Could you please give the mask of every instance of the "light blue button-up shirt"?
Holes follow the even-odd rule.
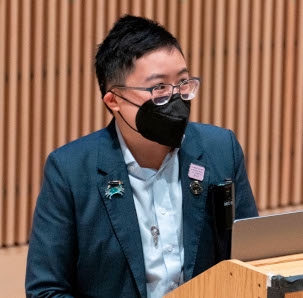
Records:
[[[182,196],[181,183],[179,173],[179,169],[178,148],[168,154],[164,160],[159,170],[147,168],[141,168],[126,145],[117,125],[115,125],[123,155],[128,171],[130,183],[132,187],[134,200],[137,214],[143,247],[146,277],[147,283],[147,296],[153,298],[160,298],[183,283],[183,270],[184,256],[182,222]],[[156,244],[152,235],[151,230],[151,226],[155,226],[159,229],[158,243]]]

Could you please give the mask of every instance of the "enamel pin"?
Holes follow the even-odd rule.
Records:
[[[196,180],[194,181],[190,184],[190,186],[191,192],[196,195],[198,195],[202,193],[203,189],[203,188],[200,182]]]
[[[191,162],[189,169],[188,176],[193,179],[200,181],[203,181],[205,172],[205,168],[202,166],[196,165],[192,163]]]
[[[124,194],[123,181],[117,180],[112,180],[114,181],[109,181],[108,184],[107,188],[105,192],[105,194],[106,198],[111,199],[113,195],[117,195],[115,194],[122,196]]]

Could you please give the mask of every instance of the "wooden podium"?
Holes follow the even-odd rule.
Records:
[[[279,257],[248,262],[244,262],[236,260],[227,260],[219,263],[208,270],[192,279],[175,290],[166,295],[165,298],[244,298],[276,298],[280,297],[291,298],[303,298],[303,254],[298,254],[283,257]]]

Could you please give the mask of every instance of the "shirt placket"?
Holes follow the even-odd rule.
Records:
[[[160,171],[155,178],[153,187],[155,212],[160,233],[159,239],[161,242],[163,257],[167,273],[167,286],[171,289],[177,288],[180,278],[181,269],[180,250],[178,238],[178,228],[180,225],[177,219],[181,217],[176,215],[175,209],[171,201],[170,190],[167,181],[161,177],[165,176],[165,171]]]

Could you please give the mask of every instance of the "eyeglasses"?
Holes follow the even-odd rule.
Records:
[[[182,81],[179,85],[165,84],[159,84],[155,86],[149,88],[141,87],[132,87],[120,85],[114,85],[107,91],[111,93],[114,88],[121,89],[130,89],[134,90],[147,91],[151,93],[151,99],[155,105],[163,105],[167,103],[171,98],[174,92],[174,89],[177,88],[180,95],[182,99],[188,101],[193,99],[196,95],[198,91],[200,84],[200,79],[195,77]]]

